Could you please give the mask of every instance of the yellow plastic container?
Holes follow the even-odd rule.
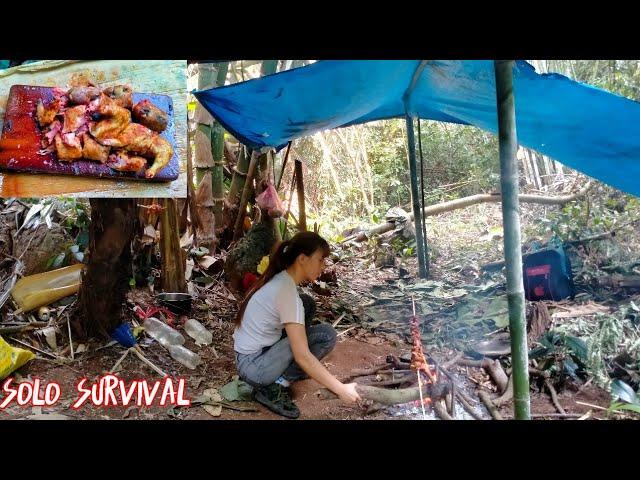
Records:
[[[20,308],[25,312],[47,305],[60,299],[78,292],[80,284],[80,278],[81,272],[84,267],[83,263],[70,266],[48,272],[38,274],[25,277],[18,281],[12,290],[11,295]]]
[[[2,380],[15,370],[19,368],[29,361],[36,357],[31,351],[11,346],[0,336],[0,380]]]

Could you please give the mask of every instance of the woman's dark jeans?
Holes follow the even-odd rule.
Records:
[[[265,347],[262,351],[247,355],[236,353],[236,364],[240,378],[255,387],[269,385],[281,376],[291,382],[307,378],[309,376],[295,363],[289,340],[284,329],[282,339],[270,347]],[[315,301],[309,295],[300,294],[305,312],[305,323],[309,349],[316,358],[322,359],[334,349],[336,342],[336,332],[330,325],[322,324],[312,326],[311,322],[316,310]]]

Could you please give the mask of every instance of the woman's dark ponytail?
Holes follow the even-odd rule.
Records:
[[[286,269],[294,263],[300,254],[304,254],[310,256],[318,250],[321,249],[326,257],[330,252],[329,244],[319,235],[313,232],[300,232],[291,239],[277,244],[269,259],[269,265],[264,273],[247,293],[241,305],[235,320],[236,327],[239,327],[247,305],[253,294],[268,282],[277,274]]]

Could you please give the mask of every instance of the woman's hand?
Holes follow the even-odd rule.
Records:
[[[348,384],[343,384],[343,389],[342,387],[338,393],[337,391],[339,397],[344,403],[351,404],[355,403],[361,400],[361,396],[357,393],[356,389],[357,383],[350,383]]]

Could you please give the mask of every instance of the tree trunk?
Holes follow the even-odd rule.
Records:
[[[245,147],[243,146],[240,151],[237,164],[235,168],[230,188],[224,206],[224,228],[227,229],[234,226],[238,211],[238,206],[240,201],[240,197],[243,191],[248,169],[250,158]]]
[[[185,278],[186,258],[180,245],[180,239],[177,222],[178,217],[175,199],[166,198],[162,200],[164,209],[161,216],[161,231],[160,242],[162,273],[162,289],[167,292],[186,292],[186,282]]]
[[[91,210],[91,222],[89,230],[89,257],[86,270],[83,275],[79,296],[79,303],[82,316],[75,324],[78,335],[108,339],[112,331],[121,323],[122,309],[132,272],[132,262],[131,242],[136,231],[137,217],[136,199],[92,199],[90,200]]]
[[[197,238],[199,239],[198,244],[213,251],[217,243],[217,238],[215,234],[215,219],[212,207],[213,207],[212,190],[211,173],[207,172],[200,183],[195,195],[196,203],[196,210],[199,221],[199,226],[196,232]]]

